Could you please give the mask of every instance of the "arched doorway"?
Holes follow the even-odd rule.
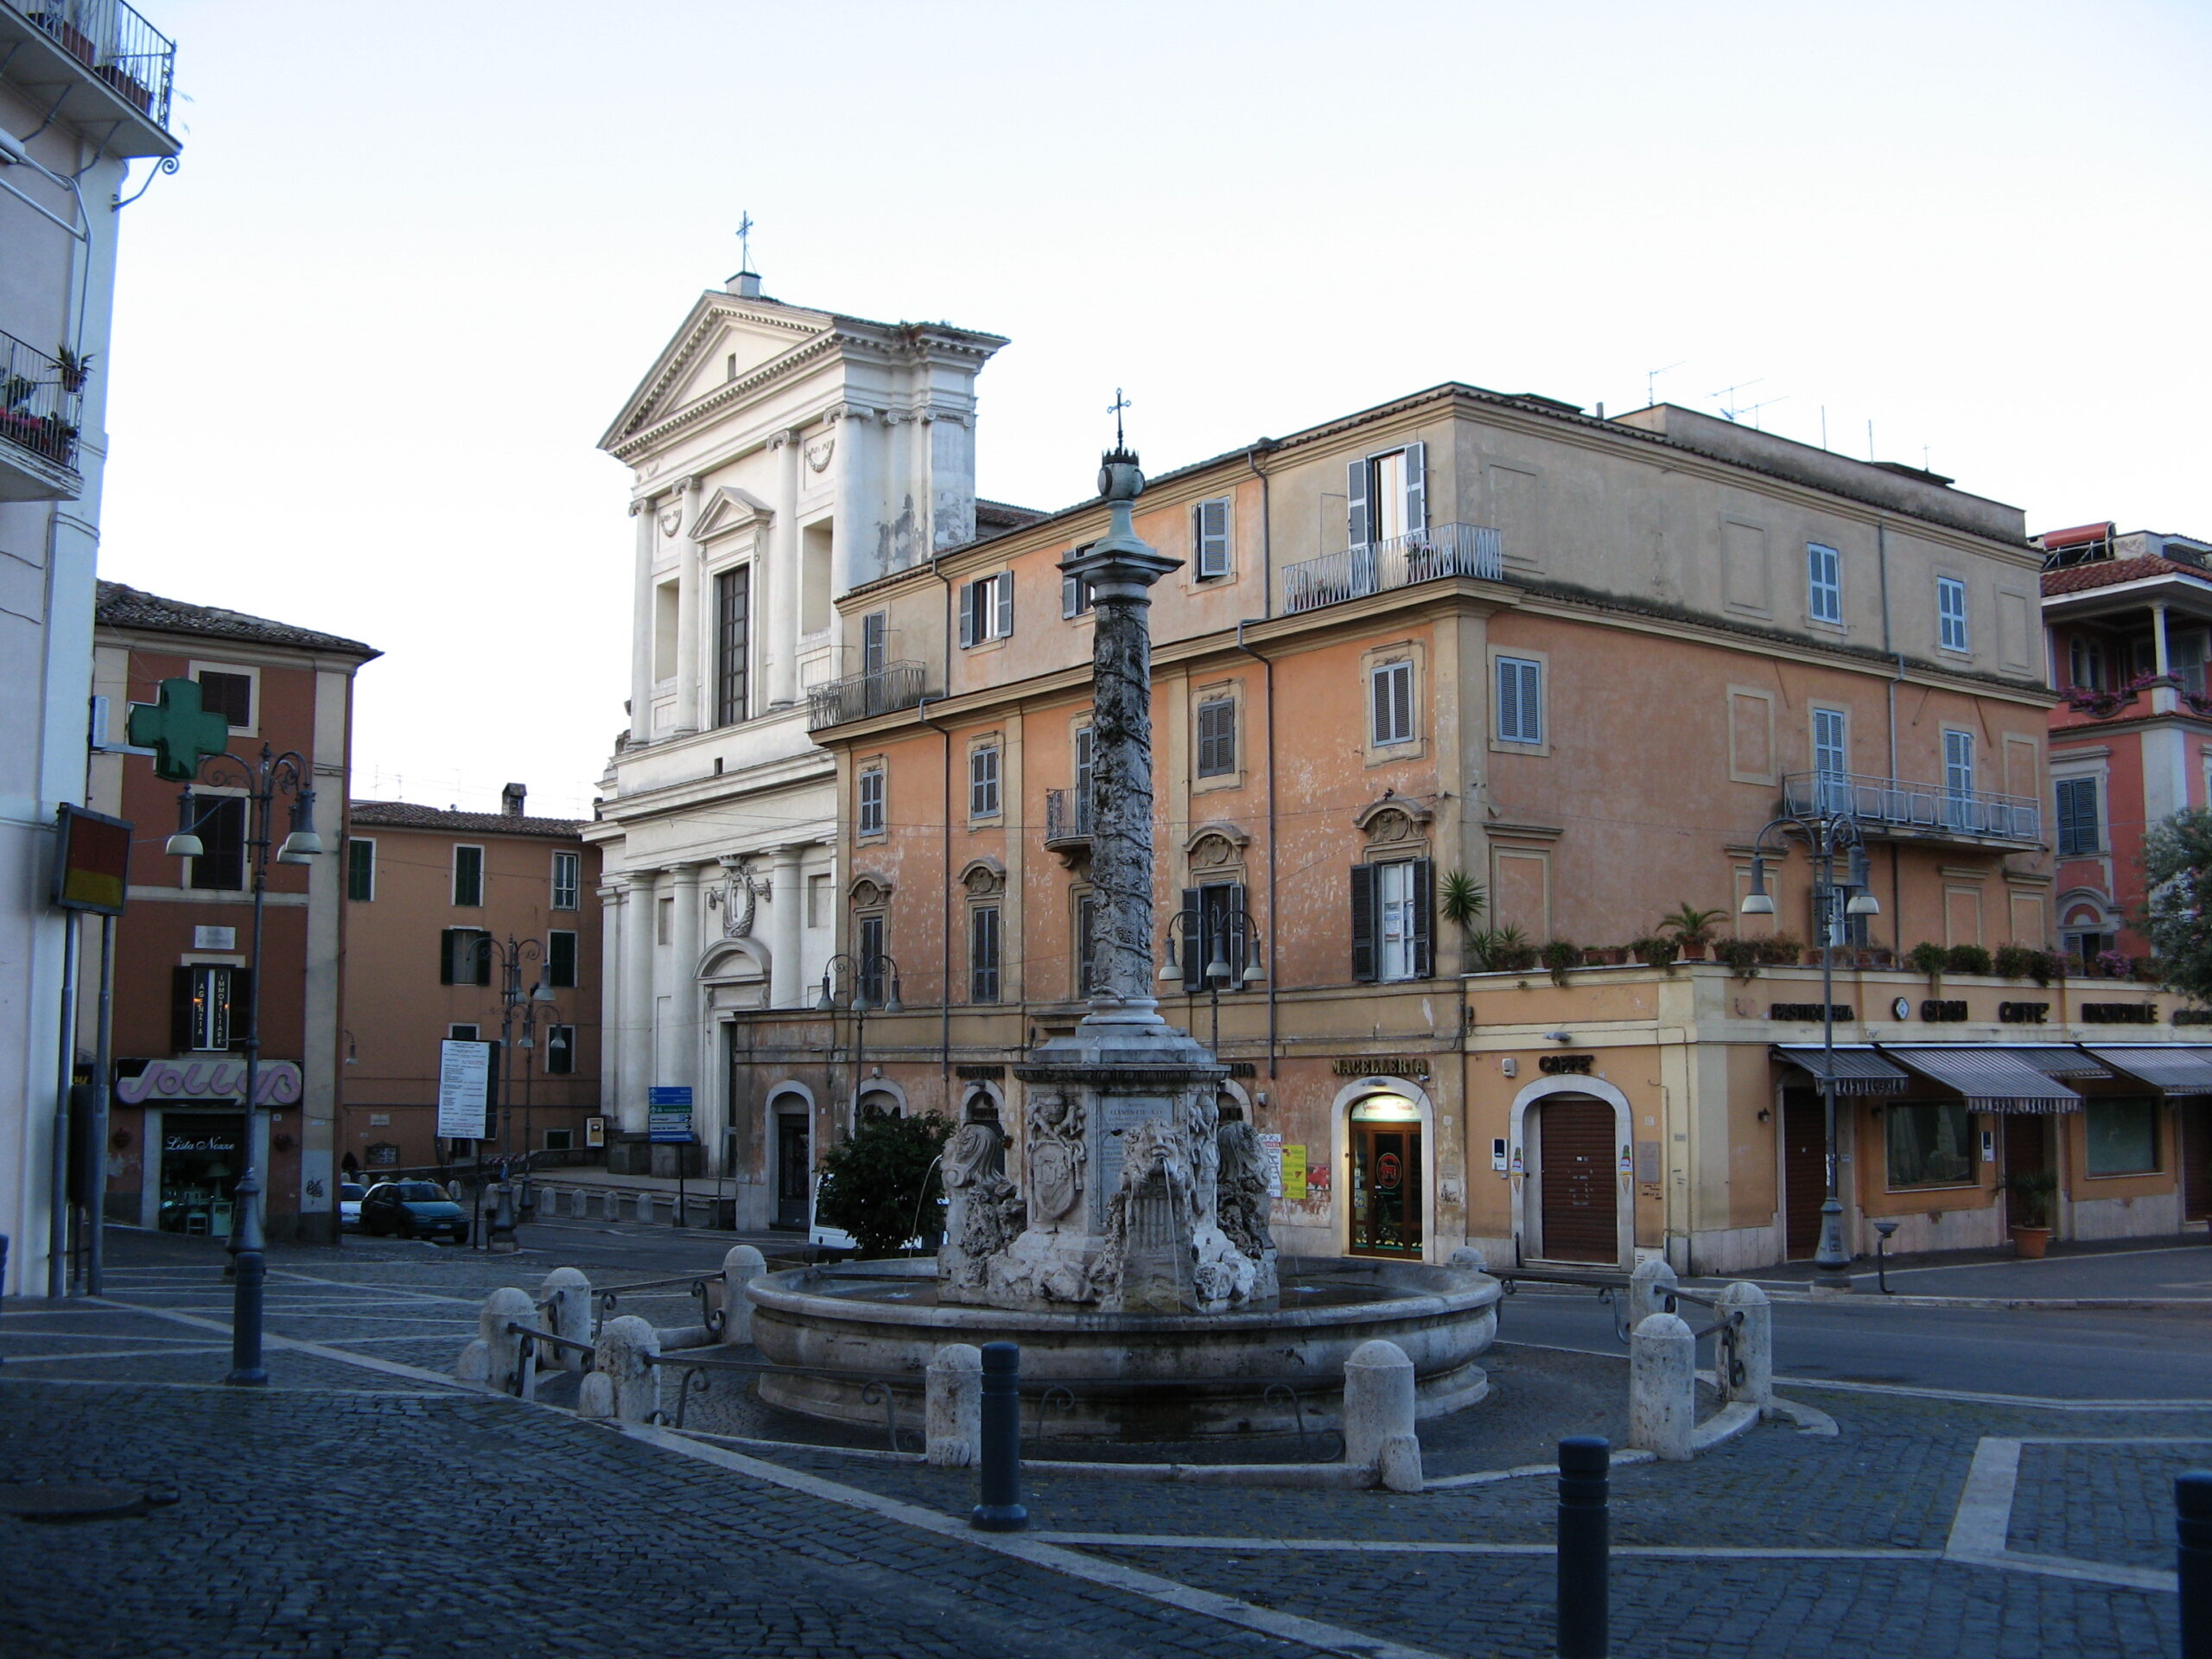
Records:
[[[1349,1116],[1348,1204],[1350,1214],[1350,1253],[1356,1255],[1419,1260],[1422,1257],[1426,1221],[1424,1118],[1418,1104],[1397,1094],[1370,1094],[1354,1103]]]
[[[812,1191],[811,1118],[813,1108],[810,1096],[788,1086],[772,1095],[768,1110],[772,1138],[774,1209],[771,1226],[779,1230],[806,1230],[810,1223]]]
[[[1611,1084],[1582,1077],[1545,1079],[1523,1090],[1513,1106],[1511,1130],[1522,1255],[1533,1260],[1624,1265],[1632,1254],[1633,1212],[1621,1171],[1630,1135],[1628,1102]]]

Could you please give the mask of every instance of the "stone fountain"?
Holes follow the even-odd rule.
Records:
[[[1060,565],[1090,584],[1095,610],[1091,874],[1096,909],[1090,1007],[1073,1032],[1036,1046],[1014,1071],[1026,1088],[1017,1181],[1007,1174],[1009,1140],[988,1103],[972,1103],[944,1155],[947,1236],[937,1261],[859,1263],[770,1275],[753,1282],[754,1341],[771,1361],[852,1376],[764,1378],[763,1397],[801,1412],[856,1421],[880,1421],[881,1407],[863,1401],[869,1376],[916,1381],[938,1345],[1007,1338],[1021,1344],[1024,1379],[1065,1385],[1057,1433],[1155,1439],[1328,1422],[1340,1393],[1343,1361],[1363,1341],[1393,1340],[1413,1359],[1424,1415],[1471,1403],[1487,1389],[1475,1358],[1493,1339],[1499,1286],[1472,1262],[1448,1268],[1357,1260],[1280,1266],[1268,1226],[1268,1173],[1255,1127],[1218,1102],[1227,1068],[1187,1033],[1166,1023],[1152,995],[1154,920],[1149,588],[1178,565],[1136,537],[1131,511],[1145,484],[1135,455],[1117,444],[1100,470],[1110,532]]]

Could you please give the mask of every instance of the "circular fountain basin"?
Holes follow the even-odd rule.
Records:
[[[1119,1314],[1078,1309],[1010,1310],[939,1301],[932,1259],[842,1263],[767,1274],[751,1281],[753,1342],[766,1360],[797,1371],[763,1376],[760,1393],[768,1403],[809,1416],[874,1427],[885,1421],[884,1387],[900,1396],[901,1418],[918,1416],[926,1365],[940,1346],[1005,1340],[1020,1345],[1025,1422],[1039,1421],[1046,1437],[1170,1441],[1220,1434],[1294,1433],[1338,1426],[1344,1360],[1364,1341],[1394,1342],[1414,1363],[1418,1414],[1429,1418],[1472,1404],[1487,1392],[1487,1378],[1475,1360],[1495,1339],[1498,1281],[1468,1268],[1354,1258],[1281,1260],[1282,1293],[1276,1305],[1217,1314]]]

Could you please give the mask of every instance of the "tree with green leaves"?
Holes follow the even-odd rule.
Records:
[[[892,1256],[918,1236],[925,1248],[935,1244],[941,1223],[939,1158],[954,1127],[947,1119],[926,1113],[905,1117],[870,1112],[825,1157],[815,1207],[818,1223],[851,1234],[861,1258]]]
[[[2145,879],[2146,899],[2138,922],[2151,942],[2158,978],[2169,988],[2201,1003],[2212,1002],[2212,809],[2190,809],[2175,814],[2153,827],[2146,837],[2140,862]]]

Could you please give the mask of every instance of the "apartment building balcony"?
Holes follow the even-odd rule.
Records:
[[[10,81],[49,96],[53,117],[82,128],[95,124],[115,130],[103,142],[111,154],[171,156],[180,146],[168,132],[174,88],[175,43],[124,0],[0,0],[0,60]]]
[[[1360,544],[1339,552],[1286,566],[1282,573],[1282,606],[1285,614],[1294,614],[1361,597],[1448,577],[1502,580],[1503,563],[1500,532],[1492,527],[1447,523],[1387,540]]]
[[[918,706],[925,696],[925,664],[918,661],[902,661],[808,688],[810,732]]]
[[[84,375],[24,342],[0,332],[0,500],[67,499],[79,496],[83,487],[77,461]]]
[[[1046,791],[1045,849],[1063,855],[1089,851],[1092,836],[1092,810],[1089,791],[1056,789]]]
[[[1843,772],[1803,772],[1785,775],[1783,780],[1783,810],[1790,814],[1847,814],[1856,818],[1866,833],[1876,838],[1921,840],[2024,849],[2042,845],[2042,808],[2036,799],[1973,789],[1910,782],[1876,775]]]

